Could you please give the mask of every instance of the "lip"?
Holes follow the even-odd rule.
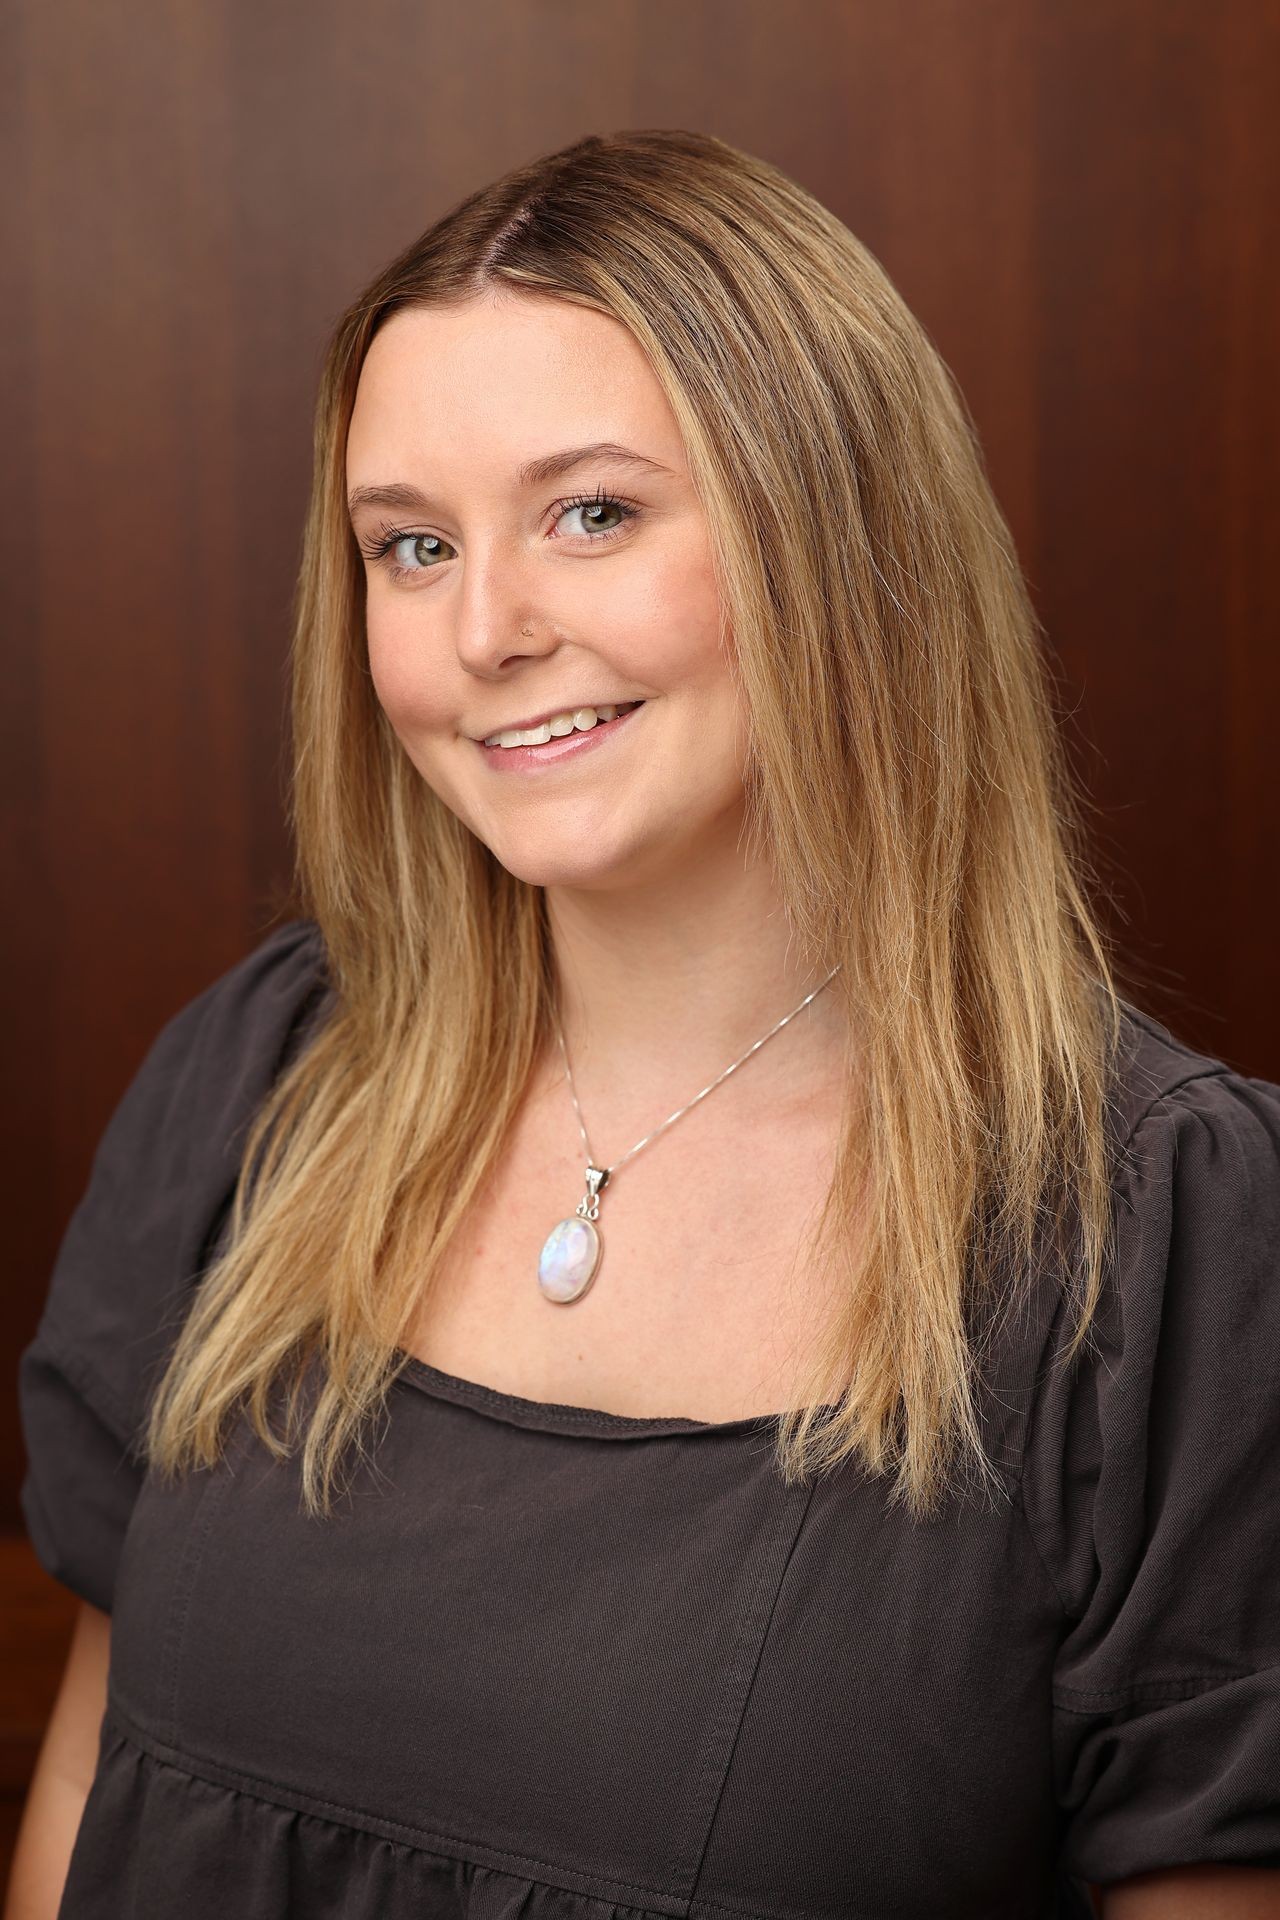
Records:
[[[643,702],[609,722],[598,722],[588,730],[554,738],[541,745],[506,748],[485,746],[482,740],[475,743],[485,762],[496,771],[529,771],[601,749],[643,711],[647,703]],[[565,712],[565,708],[556,708],[553,713]],[[535,720],[530,726],[541,723]]]

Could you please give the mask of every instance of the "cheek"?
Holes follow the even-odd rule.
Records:
[[[392,620],[370,618],[367,630],[367,650],[370,673],[379,702],[398,734],[414,733],[441,723],[447,698],[446,676],[433,668],[431,653],[423,644],[421,634]]]
[[[722,693],[729,674],[728,640],[721,641],[721,603],[706,542],[692,534],[686,543],[636,583],[629,628],[643,657],[642,674],[656,690],[691,693]]]

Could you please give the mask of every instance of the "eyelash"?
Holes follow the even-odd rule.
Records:
[[[554,502],[552,511],[557,519],[569,511],[588,506],[616,506],[624,517],[618,526],[581,536],[593,543],[599,544],[617,537],[624,532],[627,521],[636,518],[641,510],[637,503],[627,498],[598,489],[594,494],[582,494]],[[431,537],[408,529],[382,525],[375,539],[359,542],[361,550],[371,562],[380,563],[401,540]],[[393,565],[385,569],[392,579],[422,574],[436,569],[429,567],[402,567]]]

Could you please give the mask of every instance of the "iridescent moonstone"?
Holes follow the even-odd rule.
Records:
[[[559,1221],[545,1241],[539,1258],[538,1279],[543,1294],[551,1301],[565,1303],[574,1300],[586,1290],[596,1270],[601,1248],[600,1238],[593,1224],[581,1216],[576,1215]]]

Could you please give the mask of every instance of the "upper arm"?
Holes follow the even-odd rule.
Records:
[[[1280,1588],[1274,1548],[1280,1472],[1280,1086],[1216,1068],[1166,1092],[1138,1126],[1117,1170],[1116,1241],[1100,1312],[1076,1366],[1059,1366],[1059,1336],[1074,1319],[1066,1289],[1038,1374],[1022,1475],[1023,1509],[1063,1611],[1051,1672],[1055,1795],[1065,1816],[1060,1866],[1070,1876],[1103,1889],[1106,1920],[1183,1910],[1210,1918],[1213,1898],[1231,1915],[1250,1897],[1280,1916],[1275,1886],[1256,1877],[1280,1865]]]
[[[228,1218],[248,1130],[293,1049],[307,1039],[311,1014],[323,1007],[323,949],[309,922],[290,922],[164,1025],[115,1108],[95,1150],[88,1182],[63,1234],[34,1336],[19,1357],[18,1399],[28,1465],[19,1496],[31,1546],[47,1573],[103,1613],[111,1613],[126,1537],[147,1469],[146,1435],[153,1398]]]

